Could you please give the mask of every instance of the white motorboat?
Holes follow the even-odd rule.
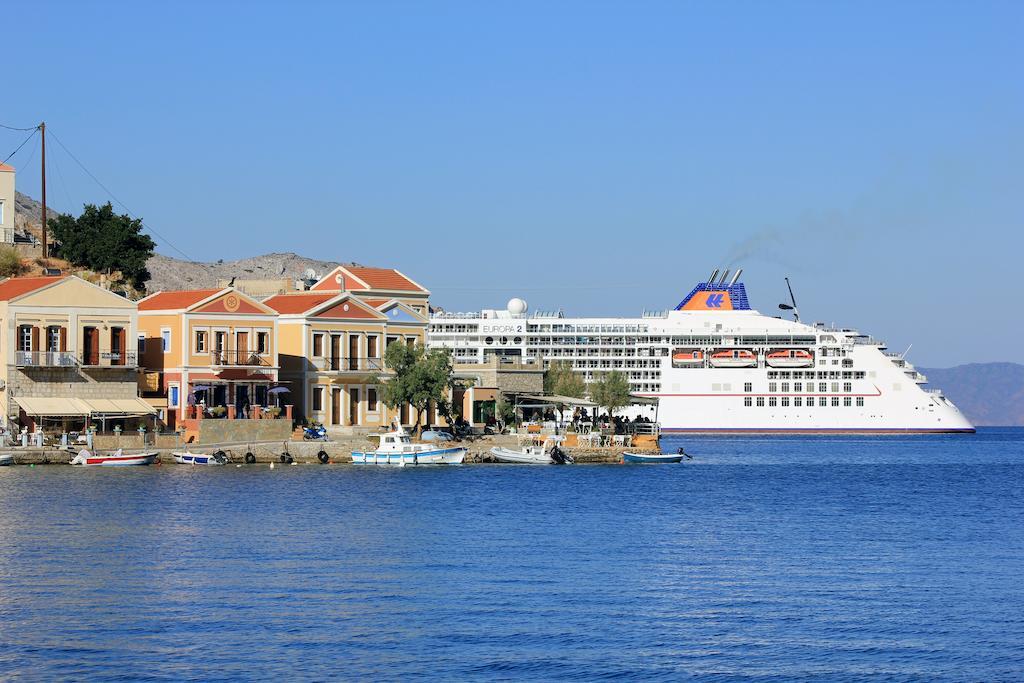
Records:
[[[377,449],[366,451],[352,451],[353,464],[391,465],[396,466],[419,465],[448,465],[461,464],[464,460],[467,449],[460,447],[439,447],[428,444],[413,444],[409,435],[400,425],[395,425],[391,431],[377,435],[371,435],[380,439]]]
[[[15,463],[14,455],[10,453],[6,453],[4,454],[0,454],[0,466],[7,466],[14,465]]]
[[[225,465],[228,461],[227,455],[222,451],[217,451],[211,454],[192,453],[187,451],[185,452],[171,452],[176,463],[181,464],[214,466]]]
[[[490,453],[498,462],[524,464],[565,464],[573,462],[572,456],[558,448],[558,443],[562,441],[562,437],[556,438],[552,437],[547,439],[542,446],[528,446],[518,450],[499,447],[490,448]]]
[[[121,449],[109,454],[92,453],[86,449],[82,449],[69,463],[73,465],[88,466],[132,466],[149,465],[155,462],[159,456],[159,452],[151,452],[136,454],[123,454]]]

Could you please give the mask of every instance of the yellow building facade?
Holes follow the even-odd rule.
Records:
[[[297,417],[324,424],[329,430],[344,432],[375,429],[388,424],[394,416],[407,425],[414,418],[407,406],[394,411],[385,406],[382,399],[380,381],[388,373],[382,361],[386,348],[393,343],[425,345],[430,292],[397,270],[346,266],[339,266],[305,291],[269,297],[264,303],[278,313],[281,382],[290,389]]]
[[[279,406],[279,394],[270,392],[277,382],[279,370],[277,313],[266,305],[232,288],[156,292],[139,301],[139,350],[142,367],[147,376],[144,397],[159,413],[168,428],[177,428],[187,412],[195,413],[197,405],[204,412],[242,418],[257,406],[264,409]]]

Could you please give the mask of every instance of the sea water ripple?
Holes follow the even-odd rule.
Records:
[[[972,436],[705,438],[666,439],[666,451],[684,444],[697,458],[678,466],[481,466],[393,469],[349,466],[92,468],[0,467],[0,676],[6,679],[209,680],[283,678],[599,680],[603,679],[828,680],[1021,680],[1024,669],[1024,429],[989,429]]]

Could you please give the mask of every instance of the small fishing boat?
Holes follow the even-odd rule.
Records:
[[[368,451],[352,451],[353,464],[365,464],[398,466],[419,465],[453,465],[463,463],[467,449],[460,447],[445,448],[427,444],[413,444],[409,435],[401,426],[396,424],[390,432],[371,436],[380,438],[378,448]]]
[[[227,464],[228,460],[227,455],[222,451],[217,451],[211,454],[192,453],[187,452],[172,452],[172,456],[177,464],[218,466]]]
[[[661,454],[639,453],[624,452],[622,457],[624,463],[662,464],[669,463],[679,463],[685,458],[689,458],[680,448],[680,452],[675,454]]]
[[[153,464],[159,456],[159,452],[151,452],[136,454],[123,454],[121,449],[109,454],[92,453],[86,449],[82,449],[69,463],[73,465],[90,466],[137,466]]]
[[[4,454],[0,454],[0,466],[10,466],[15,464],[14,455],[9,453]]]

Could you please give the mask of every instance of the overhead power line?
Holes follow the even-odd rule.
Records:
[[[51,136],[71,159],[101,188],[119,205],[131,216],[137,220],[141,220],[114,194],[69,150],[59,138],[50,131]],[[188,260],[193,260],[190,256],[176,246],[169,240],[143,221],[142,224],[144,228],[158,237],[165,244]]]
[[[39,129],[31,129],[32,131],[28,137],[10,154],[4,159],[2,163],[5,163],[9,160],[28,142],[35,136]]]
[[[37,130],[38,126],[27,127],[21,128],[23,127],[17,127],[9,126],[4,124],[0,124],[0,128],[2,128],[14,131],[24,131]]]

